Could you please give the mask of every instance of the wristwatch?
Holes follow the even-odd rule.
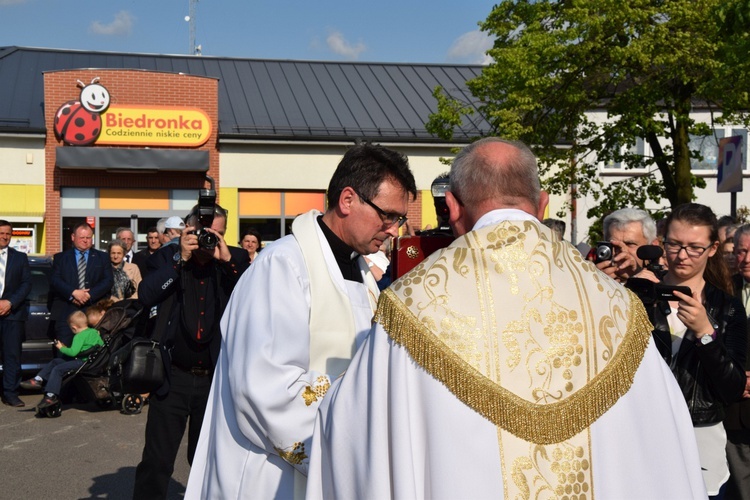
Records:
[[[709,344],[715,340],[717,333],[715,329],[711,334],[706,334],[701,337],[701,338],[696,340],[696,343],[700,343],[701,345],[705,345]]]

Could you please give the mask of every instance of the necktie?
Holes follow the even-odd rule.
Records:
[[[131,258],[130,254],[127,254],[125,257],[126,262],[129,263]]]
[[[5,275],[6,269],[7,248],[0,251],[0,298],[4,292]]]
[[[78,263],[78,271],[79,289],[86,289],[86,266],[85,253],[81,252],[80,257]]]

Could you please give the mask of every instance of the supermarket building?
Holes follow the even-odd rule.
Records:
[[[229,210],[227,241],[234,244],[245,226],[259,227],[266,241],[288,234],[293,217],[312,208],[325,210],[325,189],[338,162],[348,147],[363,140],[386,145],[408,156],[420,195],[409,207],[408,217],[418,228],[436,222],[429,184],[447,168],[439,158],[452,156],[451,149],[467,144],[471,138],[488,133],[486,123],[466,123],[458,129],[450,144],[427,133],[424,125],[437,106],[432,91],[440,85],[453,96],[472,101],[464,82],[480,74],[482,66],[294,61],[155,55],[6,47],[0,49],[0,217],[12,222],[16,233],[12,244],[30,253],[54,253],[68,246],[70,227],[85,219],[95,228],[96,247],[104,249],[118,227],[131,227],[143,246],[146,230],[160,218],[173,215],[184,216],[196,202],[198,189],[206,186],[206,174],[214,179],[220,204]]]

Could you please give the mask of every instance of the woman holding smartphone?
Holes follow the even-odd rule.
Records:
[[[707,492],[711,496],[718,495],[729,476],[725,450],[726,434],[722,424],[727,406],[741,399],[745,384],[744,364],[745,360],[746,322],[745,310],[740,300],[732,296],[732,287],[726,264],[719,250],[717,218],[710,208],[699,204],[686,204],[676,207],[668,217],[664,245],[668,271],[663,280],[663,284],[685,286],[691,290],[691,296],[675,290],[674,295],[678,300],[668,302],[669,307],[659,304],[648,311],[654,327],[653,336],[657,346],[676,378],[686,400],[694,425]],[[651,272],[645,271],[637,276],[657,281]]]

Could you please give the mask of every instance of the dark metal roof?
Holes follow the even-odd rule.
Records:
[[[350,140],[358,138],[386,141],[417,142],[442,142],[424,130],[429,114],[436,111],[436,102],[431,93],[439,84],[452,96],[467,102],[473,101],[464,82],[481,74],[482,66],[471,65],[398,64],[246,59],[166,55],[93,52],[17,47],[0,47],[0,132],[44,132],[43,99],[43,72],[68,69],[141,69],[213,77],[219,80],[219,138],[318,140]],[[466,120],[455,132],[454,141],[462,142],[487,133],[489,125],[480,119],[474,119],[477,125]]]

